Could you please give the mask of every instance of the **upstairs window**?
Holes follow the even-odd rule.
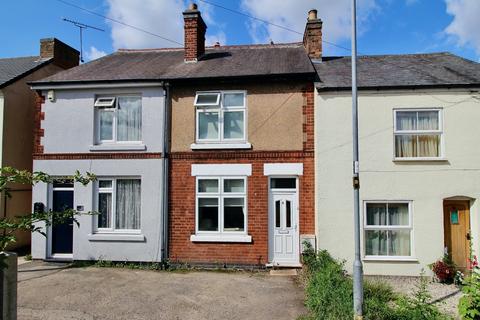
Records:
[[[202,143],[222,142],[226,143],[231,142],[244,142],[246,139],[246,130],[245,126],[246,112],[246,96],[245,92],[239,92],[228,91],[224,92],[201,92],[197,93],[194,104],[196,109],[196,141]]]
[[[118,96],[116,97],[98,97],[95,102],[96,114],[96,119],[97,143],[136,142],[141,142],[142,120],[142,108],[140,96]]]
[[[395,158],[402,159],[416,159],[420,158],[429,159],[441,158],[443,156],[442,143],[442,138],[443,132],[442,130],[441,109],[410,109],[406,110],[394,110]]]

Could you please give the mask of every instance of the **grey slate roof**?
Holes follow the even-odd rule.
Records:
[[[359,56],[357,64],[358,76],[358,88],[366,88],[432,87],[457,87],[480,86],[480,64],[449,53],[433,53],[431,54],[389,55],[373,56]],[[351,90],[351,57],[330,57],[314,64],[319,78],[317,86],[318,90]]]
[[[288,76],[293,74],[302,75],[308,75],[312,80],[315,75],[315,70],[301,42],[292,44],[258,45],[226,46],[211,48],[206,48],[206,53],[197,63],[184,63],[184,49],[121,50],[112,54],[77,67],[60,72],[54,75],[36,82],[33,84],[44,84],[87,82],[115,81],[150,80],[170,80],[239,77],[263,76],[267,75]]]
[[[8,58],[0,59],[0,88],[1,88],[32,71],[37,68],[49,62],[52,59],[42,59],[38,56],[33,56],[29,57]]]

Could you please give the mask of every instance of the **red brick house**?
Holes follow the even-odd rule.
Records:
[[[185,63],[195,70],[187,78],[171,83],[171,121],[169,219],[169,256],[172,262],[232,265],[267,265],[300,266],[300,244],[303,239],[315,240],[314,191],[314,91],[313,87],[314,71],[310,61],[321,57],[321,20],[317,19],[315,10],[310,12],[303,43],[235,46],[220,46],[204,49],[206,26],[195,5],[185,12]]]

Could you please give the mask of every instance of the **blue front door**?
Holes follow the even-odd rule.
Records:
[[[52,255],[59,254],[72,254],[73,250],[73,219],[68,219],[70,220],[63,222],[65,223],[58,224],[54,222],[52,228]],[[54,187],[53,193],[53,197],[52,210],[55,212],[61,212],[67,209],[73,209],[73,197],[74,193],[73,190],[66,190],[62,188],[58,188],[61,189],[56,191]]]

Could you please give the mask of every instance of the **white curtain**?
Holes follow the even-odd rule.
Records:
[[[430,134],[426,135],[412,134],[402,134],[395,137],[395,149],[396,157],[436,157],[440,156],[439,152],[440,140],[439,134]],[[421,111],[417,112],[404,111],[400,112],[397,112],[397,131],[416,130],[439,130],[439,113],[436,111]]]
[[[117,141],[141,141],[142,114],[141,109],[141,97],[118,97],[117,124]]]
[[[113,114],[114,116],[113,108],[100,108],[99,107],[98,112],[100,123],[100,140],[112,140],[113,138]]]
[[[117,182],[116,214],[116,218],[115,229],[140,229],[141,203],[141,184],[140,180],[128,179],[119,179]]]
[[[389,256],[410,256],[410,230],[395,230],[393,231],[389,231],[388,237],[389,239]]]

